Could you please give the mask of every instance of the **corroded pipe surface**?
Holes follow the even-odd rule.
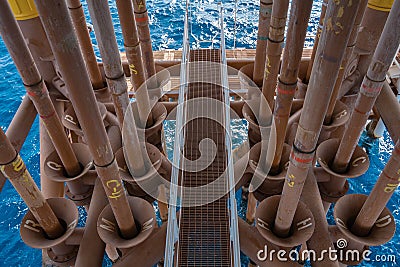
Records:
[[[50,99],[45,83],[40,75],[26,44],[23,36],[6,1],[0,1],[0,8],[1,12],[0,21],[0,31],[8,50],[20,74],[28,94],[35,106],[41,118],[44,122],[47,130],[68,175],[73,176],[77,175],[81,169],[70,144],[65,134],[63,134],[63,127],[56,113],[54,106]]]
[[[355,62],[356,66],[351,75],[344,80],[340,89],[339,98],[343,96],[354,87],[358,89],[362,82],[363,77],[367,74],[367,71],[372,59],[372,57],[376,48],[380,37],[383,31],[390,10],[394,0],[369,0],[363,17],[361,23],[354,50]]]
[[[90,80],[86,73],[85,65],[67,8],[66,3],[60,0],[50,2],[41,0],[35,2],[42,19],[56,59],[62,73],[65,82],[69,90],[70,99],[75,109],[76,114],[83,130],[97,170],[113,211],[122,235],[126,238],[132,238],[137,232],[136,227],[131,210],[130,210],[116,161],[102,121]]]
[[[361,21],[367,4],[367,0],[361,0],[359,8],[357,12],[356,18],[345,52],[339,71],[328,107],[328,109],[324,121],[324,125],[328,125],[332,122],[332,118],[337,99],[346,71],[348,67],[349,60],[353,52]]]
[[[315,223],[315,228],[312,236],[307,242],[307,249],[311,250],[316,252],[316,255],[323,255],[323,250],[329,250],[329,248],[334,249],[330,236],[328,228],[328,223],[326,219],[326,214],[321,198],[317,183],[316,178],[313,171],[310,171],[306,179],[304,189],[302,193],[301,197],[305,204],[309,207],[313,214]],[[327,266],[338,267],[339,265],[337,260],[334,261],[329,259],[329,257],[325,257],[321,260],[315,259],[310,259],[311,263],[313,267],[322,267]]]
[[[148,13],[146,6],[146,0],[133,0],[135,18],[137,25],[137,29],[139,34],[139,38],[142,51],[143,59],[144,64],[146,72],[146,78],[148,79],[153,76],[156,72],[154,61],[152,46],[151,38],[150,34]],[[151,88],[155,88],[156,86],[155,82],[152,78],[147,85]]]
[[[274,1],[273,3],[269,29],[266,55],[266,61],[265,66],[264,77],[262,87],[262,91],[264,96],[268,103],[271,110],[273,106],[274,95],[277,82],[277,78],[279,73],[280,62],[282,51],[282,46],[284,38],[285,27],[289,3],[289,0],[283,0],[279,1]],[[260,110],[260,116],[262,119],[262,104],[265,101],[261,101]]]
[[[2,129],[0,129],[0,146],[2,153],[0,153],[0,169],[3,175],[7,177],[19,194],[47,235],[51,238],[58,238],[64,233],[64,229],[61,225],[57,218],[27,170],[24,162],[14,148]]]
[[[291,9],[286,42],[286,46],[283,55],[281,73],[278,80],[277,93],[273,114],[276,130],[276,135],[282,138],[277,138],[274,157],[271,168],[271,173],[274,174],[278,173],[283,149],[284,139],[286,132],[287,125],[290,114],[292,103],[297,83],[298,72],[304,44],[309,19],[313,1],[311,0],[303,0],[301,1],[292,1]]]
[[[94,188],[91,203],[89,209],[87,218],[85,226],[85,231],[79,248],[75,265],[77,267],[97,266],[101,266],[103,259],[105,247],[105,244],[100,238],[97,231],[97,220],[100,214],[103,209],[108,203],[107,198],[100,182],[97,180]]]
[[[263,82],[266,56],[266,52],[268,37],[270,21],[271,17],[273,0],[260,0],[258,31],[257,38],[256,51],[254,63],[253,80],[257,86],[261,87]]]
[[[137,102],[139,107],[139,117],[141,120],[141,125],[152,125],[153,121],[150,102],[147,87],[145,72],[142,59],[142,53],[135,18],[133,12],[132,1],[128,0],[116,0],[122,31],[124,39],[124,45],[126,52],[126,56],[128,61],[132,84],[136,93]]]
[[[386,78],[386,74],[395,56],[400,43],[400,1],[396,1],[393,6],[375,52],[367,73],[365,76],[357,98],[355,108],[346,127],[343,137],[333,162],[332,168],[335,172],[342,173],[346,171],[351,158],[365,124],[368,118],[370,112],[382,88]],[[345,181],[342,179],[337,181],[340,187]]]
[[[278,235],[283,237],[288,235],[307,174],[310,169],[313,160],[318,139],[331,95],[350,34],[355,20],[355,15],[360,1],[330,1],[326,15],[326,19],[317,52],[313,70],[310,81],[294,142],[292,148],[289,165],[280,203],[275,221],[275,225],[274,232]]]
[[[110,12],[108,2],[104,0],[99,1],[88,0],[88,7],[94,26],[100,52],[102,57],[103,65],[108,86],[112,93],[113,100],[120,126],[122,128],[125,113],[129,104],[129,99],[127,90],[128,88],[125,75],[123,70],[113,26]]]
[[[400,141],[397,141],[390,158],[380,175],[377,181],[359,213],[351,229],[353,233],[359,236],[367,236],[372,228],[374,226],[383,210],[395,191],[399,184],[400,156]]]
[[[393,142],[396,143],[400,138],[400,107],[399,102],[393,92],[388,83],[385,82],[381,91],[379,95],[376,100],[375,104],[388,131],[391,137]]]
[[[305,83],[308,83],[310,78],[313,65],[315,58],[316,53],[323,27],[326,13],[327,8],[328,4],[328,0],[324,0],[322,3],[321,12],[318,26],[317,31],[315,38],[312,52],[310,60],[308,64],[305,81]]]
[[[6,132],[6,134],[16,151],[19,152],[28,135],[32,125],[36,117],[37,112],[32,102],[29,97],[25,96],[21,103],[10,124]],[[0,193],[6,181],[6,177],[0,172]]]
[[[78,38],[84,60],[86,64],[87,70],[94,89],[99,89],[104,87],[102,76],[97,64],[96,56],[95,56],[85,18],[82,5],[80,0],[67,0],[68,9]]]

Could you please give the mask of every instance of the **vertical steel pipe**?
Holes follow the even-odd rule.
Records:
[[[149,21],[147,9],[145,0],[133,0],[134,11],[141,48],[142,50],[143,60],[146,72],[146,78],[148,79],[153,76],[156,72],[154,61],[152,46],[150,31],[149,26]],[[147,85],[151,88],[156,88],[155,80],[151,79]]]
[[[385,82],[383,87],[379,95],[376,100],[375,104],[388,131],[391,137],[393,142],[396,143],[400,138],[400,107],[399,102],[392,90],[387,82]]]
[[[396,1],[393,6],[376,49],[367,73],[365,76],[357,98],[355,108],[346,127],[345,131],[332,165],[332,169],[338,173],[344,173],[347,169],[354,150],[357,145],[359,138],[367,120],[370,112],[382,88],[386,78],[386,73],[391,65],[400,43],[400,1]],[[345,179],[337,179],[336,181],[340,187],[345,183]]]
[[[35,119],[37,114],[37,112],[32,102],[28,96],[25,96],[21,103],[10,124],[6,132],[6,134],[16,151],[19,152],[23,145]],[[0,172],[0,193],[7,178]]]
[[[313,65],[315,58],[316,53],[323,27],[326,13],[327,8],[328,4],[328,0],[323,0],[321,8],[321,12],[318,26],[314,42],[311,56],[310,60],[308,64],[305,80],[306,81],[303,82],[308,83],[310,78]]]
[[[263,94],[268,103],[271,110],[273,106],[274,95],[276,87],[280,64],[281,57],[284,38],[286,21],[289,3],[289,0],[283,0],[279,1],[274,1],[273,4],[268,36],[267,49],[266,54],[267,52],[262,90]],[[259,116],[262,118],[263,117],[262,110],[262,104],[260,107],[260,112]],[[265,103],[263,100],[261,103]]]
[[[261,87],[263,82],[265,66],[267,44],[272,10],[273,0],[260,0],[259,18],[258,25],[258,29],[256,49],[255,59],[254,61],[253,80],[257,86]]]
[[[6,1],[0,1],[0,8],[1,13],[0,20],[0,32],[3,38],[5,44],[22,78],[26,91],[34,104],[41,118],[44,122],[47,130],[58,153],[66,171],[69,176],[76,176],[81,170],[79,163],[65,134],[63,134],[63,127],[56,113],[54,106],[50,99],[45,83],[40,75],[26,44],[21,31],[18,26],[10,8]]]
[[[0,146],[1,150],[0,157],[0,169],[4,176],[8,178],[38,222],[46,234],[51,238],[58,238],[64,233],[64,229],[37,186],[26,168],[25,164],[1,128],[0,129]],[[4,1],[0,1],[2,2],[8,4]]]
[[[104,190],[99,180],[96,180],[95,186],[93,191],[91,203],[88,212],[88,214],[85,226],[85,231],[82,238],[78,252],[75,264],[76,267],[101,266],[103,260],[105,247],[105,243],[101,239],[98,234],[97,229],[97,221],[100,214],[103,209],[108,203]]]
[[[356,15],[356,18],[349,41],[346,48],[345,55],[343,58],[335,84],[331,98],[328,107],[327,113],[324,120],[324,124],[327,125],[331,124],[333,114],[338,95],[345,75],[345,73],[348,67],[349,60],[353,52],[361,21],[364,14],[367,3],[367,0],[361,0],[359,8]]]
[[[298,127],[290,156],[290,159],[285,182],[275,221],[274,233],[280,236],[284,237],[288,235],[299,200],[303,188],[304,182],[312,164],[318,139],[331,95],[345,50],[355,19],[354,15],[357,11],[360,1],[339,0],[329,2],[326,19],[317,52],[313,70]]]
[[[125,113],[129,104],[129,99],[127,90],[128,88],[125,75],[123,70],[120,56],[112,22],[112,20],[107,0],[101,0],[97,1],[89,0],[88,5],[89,12],[92,19],[100,52],[101,54],[106,78],[108,86],[112,93],[113,100],[120,126],[122,128]]]
[[[147,87],[145,72],[142,59],[142,52],[139,39],[133,8],[131,0],[117,0],[116,2],[123,35],[124,41],[124,45],[131,75],[131,79],[135,92],[136,92],[135,97],[137,99],[139,115],[142,125],[153,125],[153,120],[151,112],[151,107]]]
[[[80,46],[90,79],[94,89],[100,89],[104,87],[104,85],[101,73],[99,69],[94,51],[87,26],[85,17],[82,5],[80,0],[67,0],[68,9],[77,35]]]
[[[312,7],[313,0],[293,0],[291,8],[286,43],[282,61],[281,73],[278,79],[277,94],[273,114],[276,130],[276,135],[280,138],[277,138],[276,143],[275,152],[270,172],[273,174],[279,173],[279,169],[286,132],[287,125],[290,114],[293,98],[297,84],[297,80],[302,53],[309,19]]]
[[[85,65],[67,8],[65,1],[61,0],[50,1],[36,0],[35,2],[42,19],[43,24],[59,67],[69,91],[70,99],[74,107],[77,116],[83,130],[98,173],[109,201],[117,222],[122,236],[126,238],[130,238],[136,235],[137,230],[133,216],[127,200],[126,194],[124,190],[116,161],[109,141],[104,126],[91,84],[90,80],[86,72]]]
[[[354,52],[357,59],[355,69],[352,74],[342,83],[339,94],[339,98],[345,95],[350,90],[355,87],[357,88],[361,85],[363,77],[367,74],[367,71],[372,59],[374,52],[377,47],[378,42],[382,33],[390,10],[394,0],[368,0],[368,4],[361,22],[360,30],[357,37]]]
[[[352,232],[359,236],[367,236],[372,228],[375,224],[383,210],[398,186],[400,181],[399,175],[400,165],[400,141],[397,141],[390,158],[380,175],[373,189],[369,195],[366,201],[363,205],[352,227]]]

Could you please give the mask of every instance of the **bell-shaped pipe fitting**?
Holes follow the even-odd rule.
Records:
[[[135,216],[135,221],[138,228],[138,234],[134,237],[130,239],[126,239],[121,236],[118,227],[117,223],[110,205],[107,205],[100,214],[97,223],[97,230],[100,237],[105,243],[117,248],[121,248],[123,249],[130,248],[136,246],[140,244],[147,239],[153,231],[155,227],[156,220],[155,213],[153,207],[150,203],[143,199],[135,197],[129,196],[128,199],[129,205],[132,212]]]
[[[278,207],[281,198],[280,194],[275,196],[272,196],[262,201],[257,208],[256,213],[256,226],[260,234],[267,240],[278,247],[285,248],[292,248],[306,242],[313,234],[315,226],[314,218],[311,211],[308,208],[302,201],[299,202],[295,213],[290,231],[289,236],[282,238],[274,233],[274,224],[277,213]]]
[[[321,131],[318,142],[318,144],[322,143],[324,141],[329,139],[334,131],[335,131],[340,127],[344,128],[345,124],[349,120],[350,116],[349,108],[343,102],[339,101],[337,101],[335,105],[334,110],[332,116],[332,120],[329,125],[323,125]]]
[[[169,180],[172,167],[169,161],[165,159],[165,156],[154,146],[146,142],[145,151],[147,153],[148,159],[147,161],[152,162],[146,166],[147,171],[144,175],[140,176],[135,176],[130,170],[128,164],[130,163],[126,159],[124,153],[123,148],[118,150],[115,155],[120,171],[121,177],[127,184],[127,190],[130,195],[145,198],[152,201],[157,198],[158,194],[158,187],[162,184],[166,184]]]
[[[321,143],[318,147],[316,152],[317,160],[321,167],[329,177],[329,179],[323,178],[321,180],[330,180],[325,182],[319,182],[319,187],[322,199],[327,202],[334,203],[340,198],[345,195],[349,188],[347,180],[345,179],[358,177],[365,173],[369,167],[369,159],[367,153],[359,146],[357,146],[352,155],[348,169],[345,173],[337,173],[332,170],[331,166],[335,156],[335,154],[338,149],[340,141],[339,139],[330,139]]]
[[[81,137],[83,137],[84,136],[83,131],[81,127],[74,109],[72,105],[69,105],[66,110],[65,110],[61,120],[64,127],[72,131],[77,135]],[[101,115],[101,116],[103,120],[105,119],[107,114],[107,110],[104,104],[99,102],[97,102]],[[109,125],[104,125],[107,126]]]
[[[158,101],[162,96],[164,91],[165,92],[170,91],[171,87],[171,82],[170,78],[171,76],[169,70],[159,65],[156,65],[156,74],[151,77],[146,81],[148,93],[149,94],[150,102]],[[155,83],[148,82],[153,79],[154,81],[155,79]],[[153,84],[157,85],[153,88],[150,86]]]
[[[78,206],[88,205],[90,203],[94,182],[97,177],[97,173],[94,168],[92,156],[87,145],[78,143],[73,143],[72,148],[82,169],[82,171],[77,175],[73,177],[68,176],[56,151],[54,151],[44,160],[44,171],[49,180],[62,183],[65,182],[67,183],[66,195]]]
[[[357,243],[369,246],[379,246],[389,241],[394,235],[396,227],[394,218],[389,209],[385,207],[367,236],[358,236],[351,231],[353,224],[363,205],[368,197],[367,195],[359,194],[350,194],[339,199],[335,205],[334,212],[334,218],[339,229],[348,239]]]
[[[260,158],[261,150],[261,141],[254,146],[250,149],[249,165],[252,172],[257,179],[263,180],[263,183],[257,188],[255,188],[254,195],[259,202],[263,201],[264,199],[274,195],[278,195],[282,193],[283,186],[286,175],[289,159],[291,148],[288,144],[284,144],[280,164],[280,172],[273,175],[269,173],[265,173],[261,167],[258,167],[258,163]]]
[[[360,264],[363,260],[363,256],[365,251],[366,251],[370,248],[365,245],[350,239],[341,231],[337,225],[330,225],[328,229],[329,230],[330,238],[333,244],[336,251],[336,254],[338,261],[347,266],[352,266]]]
[[[253,114],[259,110],[259,101],[247,101],[244,105],[242,111],[243,116],[246,120],[248,123],[248,136],[250,147],[252,147],[256,144],[260,142],[261,142],[261,133],[260,128],[258,124],[256,116],[257,115]]]
[[[238,74],[239,80],[241,87],[241,88],[246,89],[247,93],[247,97],[246,95],[247,100],[256,99],[260,93],[262,91],[261,90],[253,80],[254,67],[254,63],[250,63],[243,66],[239,69]]]
[[[45,233],[38,222],[30,211],[23,217],[20,229],[20,235],[25,244],[33,248],[43,249],[47,249],[47,253],[50,259],[58,265],[56,266],[74,266],[75,261],[79,246],[67,244],[67,239],[72,235],[76,228],[78,220],[79,213],[73,201],[63,198],[51,198],[46,200],[60,222],[64,226],[65,230],[63,235],[55,239],[50,239]]]
[[[167,110],[163,104],[157,102],[152,108],[151,113],[153,120],[153,124],[148,127],[144,129],[140,126],[138,122],[140,121],[139,116],[137,104],[136,102],[131,102],[132,109],[139,137],[140,140],[147,142],[157,147],[161,151],[163,151],[162,142],[162,136],[163,122],[167,115]]]

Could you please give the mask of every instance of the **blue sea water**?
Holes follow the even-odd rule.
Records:
[[[27,247],[21,240],[19,234],[19,224],[27,210],[26,206],[8,181],[0,195],[0,266],[41,266],[41,252]],[[182,47],[184,1],[170,0],[148,0],[147,4],[150,17],[150,27],[154,50],[169,49],[178,49]],[[232,49],[235,38],[236,48],[255,48],[258,19],[258,1],[246,0],[238,0],[235,7],[235,1],[224,1],[224,11],[227,47]],[[1,39],[0,40],[0,126],[6,130],[25,93],[20,77]],[[374,184],[390,155],[393,144],[386,131],[382,139],[376,140],[370,140],[364,133],[359,143],[367,150],[371,163],[368,172],[359,178],[350,180],[350,193],[362,193],[366,194],[371,191]],[[217,12],[217,1],[210,0],[192,1],[192,31],[194,40],[211,40],[218,31]],[[39,132],[38,121],[37,118],[21,151],[21,155],[34,179],[39,184]],[[395,255],[400,262],[399,232],[397,231],[395,237],[388,243],[383,246],[371,248],[372,252],[371,259],[376,255]],[[234,135],[233,145],[237,146],[245,139],[247,132],[246,125],[241,121],[236,121],[232,123]],[[123,43],[120,26],[114,1],[109,1],[119,47],[123,51]],[[318,21],[321,0],[315,0],[309,30],[309,35],[314,35]],[[387,206],[392,211],[398,226],[400,199],[397,189]],[[172,144],[174,127],[173,122],[167,122],[165,128],[167,143]],[[398,263],[384,262],[368,262],[361,266],[398,266]],[[97,56],[100,56],[93,32],[91,35]],[[245,210],[244,202],[239,201],[239,213],[244,214]],[[306,41],[306,46],[311,46],[314,38],[310,37]],[[85,14],[90,24],[90,20],[87,10],[87,6],[84,1]],[[234,30],[234,13],[236,9],[236,30]],[[328,221],[333,225],[331,210]],[[191,46],[198,48],[199,44],[194,41]],[[103,266],[109,266],[110,262],[106,261]]]

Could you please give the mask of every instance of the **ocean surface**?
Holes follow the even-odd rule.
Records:
[[[26,246],[21,240],[19,233],[19,226],[22,218],[27,211],[26,206],[8,181],[0,195],[0,266],[41,266],[41,252]],[[150,27],[154,50],[173,49],[180,49],[182,45],[183,25],[183,17],[185,6],[184,1],[148,0],[147,4],[150,18]],[[258,22],[258,1],[244,0],[236,1],[223,1],[225,22],[227,48],[240,48],[255,48]],[[20,77],[1,39],[0,40],[0,126],[6,130],[25,93]],[[386,131],[383,137],[373,141],[363,134],[360,143],[367,151],[371,162],[368,172],[359,178],[350,180],[350,193],[369,193],[390,155],[393,144]],[[191,47],[202,47],[210,45],[195,40],[211,40],[219,32],[218,11],[218,2],[212,0],[192,1],[191,11],[192,33],[193,33]],[[38,120],[37,118],[21,151],[21,155],[34,179],[39,184],[39,133]],[[393,255],[400,261],[399,231],[389,243],[379,247],[372,247],[371,259],[376,255],[385,256]],[[310,22],[308,37],[306,41],[306,46],[312,45],[320,12],[321,0],[315,0]],[[232,123],[232,129],[234,138],[233,143],[235,147],[241,144],[247,136],[247,127],[245,121],[239,120]],[[123,42],[115,2],[109,1],[119,47],[123,52]],[[393,213],[398,226],[400,199],[397,189],[387,206]],[[165,129],[167,143],[172,144],[173,140],[174,123],[166,122]],[[364,262],[361,266],[400,266],[400,264],[389,262],[376,262],[372,261],[368,263]],[[238,195],[239,213],[243,216],[245,212],[245,206]],[[91,35],[97,56],[100,57],[93,32]],[[86,3],[84,3],[85,13],[89,24],[90,22]],[[333,224],[332,214],[330,210],[329,217],[329,222]],[[106,260],[103,266],[110,266],[110,262]],[[85,215],[81,211],[82,222]],[[173,152],[169,149],[169,156]],[[242,262],[246,262],[244,256]]]

